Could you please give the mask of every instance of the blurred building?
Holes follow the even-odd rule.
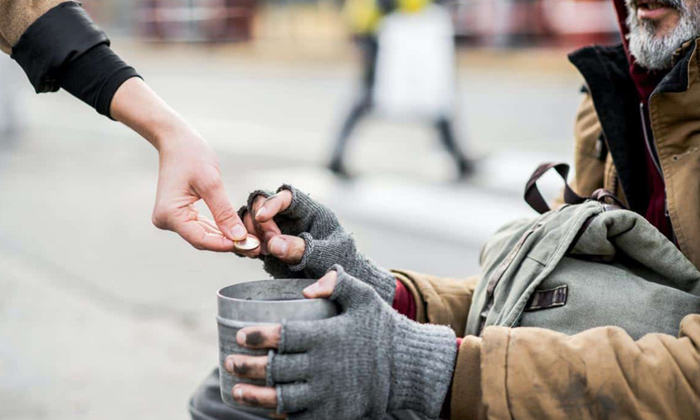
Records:
[[[609,42],[618,38],[617,22],[611,0],[459,0],[451,4],[458,38],[486,45],[502,47],[540,45],[585,44],[595,42]]]
[[[252,38],[252,24],[258,4],[258,0],[144,0],[138,3],[138,13],[137,17],[140,35],[152,39],[174,41],[201,41],[205,42],[246,41]]]
[[[290,37],[299,34],[305,39],[336,38],[344,30],[339,16],[342,2],[335,0],[84,0],[85,6],[98,22],[109,27],[111,33],[127,34],[151,40],[181,42],[237,42],[257,39]],[[443,0],[452,13],[458,39],[471,44],[500,47],[577,45],[612,42],[618,38],[617,24],[611,0]]]

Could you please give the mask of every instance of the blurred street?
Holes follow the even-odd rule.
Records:
[[[103,118],[65,93],[36,96],[20,72],[16,81],[24,128],[20,134],[0,136],[0,419],[186,419],[188,396],[217,361],[215,292],[221,287],[241,281],[266,278],[260,263],[227,255],[197,252],[174,234],[157,230],[150,221],[157,176],[157,155],[150,145],[128,130]],[[579,102],[581,79],[566,61],[566,50],[460,51],[458,131],[466,149],[478,158],[478,174],[465,182],[455,182],[456,171],[429,124],[396,122],[373,117],[363,123],[351,141],[348,165],[355,177],[351,182],[337,180],[324,167],[342,118],[353,96],[358,70],[349,44],[340,52],[336,44],[301,49],[296,45],[275,43],[209,47],[168,46],[116,40],[112,46],[142,73],[147,82],[190,121],[217,150],[227,188],[236,207],[244,203],[249,191],[291,183],[334,209],[357,240],[360,249],[386,267],[408,269],[450,276],[476,275],[480,246],[500,225],[515,218],[535,215],[521,200],[524,184],[539,162],[550,160],[572,161],[574,115]],[[551,195],[558,189],[556,181],[546,180]]]

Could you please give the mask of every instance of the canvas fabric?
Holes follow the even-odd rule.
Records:
[[[574,334],[599,326],[619,326],[636,339],[648,333],[664,333],[678,336],[680,322],[687,314],[700,313],[700,273],[675,246],[641,216],[633,212],[593,200],[581,204],[564,206],[531,220],[519,220],[504,227],[486,244],[481,257],[482,276],[475,291],[465,334],[480,335],[485,327],[494,326],[516,327],[520,326],[541,327],[568,334]]]

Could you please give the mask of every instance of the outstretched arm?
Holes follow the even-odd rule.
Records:
[[[112,51],[106,34],[96,26],[78,3],[71,1],[47,0],[0,0],[0,49],[8,53],[21,65],[37,93],[52,92],[63,89],[85,102],[101,114],[125,124],[149,141],[159,151],[160,165],[157,197],[152,219],[158,228],[175,231],[196,248],[222,252],[233,251],[233,240],[245,239],[247,231],[227,198],[216,157],[208,144],[190,125],[142,81],[136,70],[126,64]],[[214,216],[214,222],[199,214],[193,204],[200,199],[204,200]]]
[[[452,386],[452,419],[468,419],[487,418],[589,419],[606,418],[644,419],[697,419],[700,414],[700,315],[687,315],[681,324],[679,337],[661,334],[649,334],[636,341],[618,327],[596,328],[571,336],[544,329],[492,327],[485,328],[482,338],[467,337],[460,348]]]

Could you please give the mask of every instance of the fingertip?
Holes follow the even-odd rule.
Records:
[[[263,222],[268,220],[267,216],[266,218],[268,212],[267,208],[263,206],[264,207],[259,208],[255,215],[255,220],[259,222]]]
[[[335,288],[337,276],[334,272],[329,272],[316,282],[309,286],[303,290],[303,294],[306,298],[310,299],[319,298],[329,298],[332,294]]]
[[[246,345],[247,335],[245,331],[243,330],[239,330],[236,335],[236,340],[238,345],[243,346],[245,346]]]
[[[304,297],[308,299],[312,299],[316,298],[320,288],[319,282],[317,281],[312,284],[304,289],[303,290],[302,292]]]
[[[233,241],[240,241],[246,239],[248,233],[245,227],[240,223],[238,223],[231,229],[230,233]]]
[[[282,258],[286,256],[289,247],[286,240],[279,236],[275,236],[270,239],[267,245],[267,250],[274,256],[278,258]]]
[[[243,389],[241,385],[235,385],[232,392],[235,400],[240,401],[242,400],[243,394]]]

